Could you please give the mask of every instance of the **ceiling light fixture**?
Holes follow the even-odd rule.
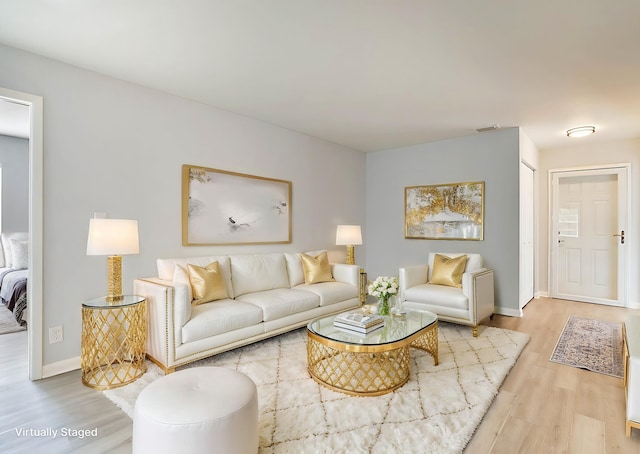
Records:
[[[593,126],[580,126],[582,127],[578,127],[567,130],[566,134],[567,134],[568,137],[584,137],[592,134],[595,133],[595,127]]]

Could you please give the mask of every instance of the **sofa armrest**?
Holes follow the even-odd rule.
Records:
[[[336,281],[359,287],[360,272],[360,268],[358,265],[338,264],[330,264],[333,277]]]
[[[187,296],[186,285],[156,278],[143,278],[134,280],[134,293],[147,298],[147,309],[148,315],[146,353],[166,368],[171,368],[175,361],[175,348],[181,344],[181,328],[190,316],[191,305],[186,303]]]
[[[488,317],[494,313],[494,271],[486,268],[482,268],[473,271],[464,273],[462,279],[462,291],[468,298],[472,321],[475,324]]]
[[[428,283],[428,274],[429,266],[426,264],[422,264],[400,268],[399,271],[399,288],[400,298],[404,301],[404,291],[410,288],[419,285]]]

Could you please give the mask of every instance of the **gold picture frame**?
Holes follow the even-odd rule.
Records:
[[[209,245],[291,243],[291,215],[292,181],[268,178],[211,168],[184,164],[182,168],[182,244],[186,246]]]
[[[484,213],[484,182],[466,182],[460,183],[405,187],[405,238],[410,239],[467,240],[481,241],[484,237],[483,221]]]

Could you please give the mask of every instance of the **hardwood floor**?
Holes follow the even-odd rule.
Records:
[[[549,357],[570,314],[622,322],[634,310],[543,298],[527,304],[524,318],[495,316],[490,325],[530,333],[531,340],[502,386],[499,393],[466,449],[466,454],[489,453],[640,453],[640,430],[634,429],[630,438],[625,437],[623,380],[550,362]],[[0,335],[0,453],[130,453],[132,422],[126,415],[99,392],[81,385],[79,370],[35,382],[27,380],[27,332]],[[59,435],[62,429],[98,429],[98,436],[77,437]],[[59,430],[57,436],[35,436],[18,433],[19,428]]]
[[[27,332],[22,332],[0,335],[0,454],[43,453],[51,454],[84,453],[131,453],[132,420],[101,393],[82,385],[80,371],[74,371],[42,380],[31,382],[28,378],[27,349]],[[19,433],[20,428],[38,430],[58,430],[56,436],[42,436],[25,432]],[[73,435],[69,430],[93,429],[97,428],[97,436],[89,435],[83,438]],[[68,433],[62,434],[64,428]]]
[[[531,339],[503,384],[499,393],[465,451],[469,454],[484,453],[599,453],[640,453],[640,430],[633,430],[630,438],[625,437],[625,401],[623,383],[621,379],[554,363],[549,360],[569,315],[574,315],[622,322],[635,310],[561,300],[542,298],[529,302],[521,319],[496,315],[490,325],[530,333]]]

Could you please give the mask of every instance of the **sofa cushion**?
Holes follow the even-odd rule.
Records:
[[[348,284],[334,281],[334,282],[319,283],[310,285],[304,284],[295,287],[295,290],[298,290],[312,293],[318,295],[320,299],[320,306],[326,306],[347,300],[349,299],[358,297],[358,288]]]
[[[189,278],[191,285],[194,299],[192,303],[196,305],[228,298],[223,279],[219,269],[219,262],[215,261],[203,268],[193,264],[188,264]]]
[[[323,252],[315,257],[307,254],[302,254],[301,257],[304,274],[304,278],[305,284],[312,284],[333,281],[331,270],[328,259],[327,252]]]
[[[230,256],[232,279],[235,297],[250,293],[259,292],[267,290],[282,288],[289,288],[289,280],[286,267],[285,258],[283,253],[274,253],[272,254],[244,255],[236,255]]]
[[[403,302],[403,309],[409,311],[409,310],[428,311],[437,314],[439,319],[446,321],[454,321],[453,318],[458,323],[467,323],[470,319],[470,311],[466,309],[461,309],[439,305],[434,305],[426,303],[422,303],[407,301]]]
[[[236,298],[236,301],[240,301],[260,307],[264,315],[263,319],[265,322],[274,320],[288,316],[297,313],[307,311],[320,306],[320,299],[317,294],[291,289],[273,289],[260,292],[245,294]]]
[[[433,284],[443,285],[461,288],[462,286],[462,274],[464,273],[467,261],[467,255],[462,255],[458,257],[452,258],[437,253],[434,258],[432,277],[430,281]]]
[[[193,306],[192,310],[191,319],[186,322],[181,331],[183,343],[191,342],[222,334],[239,329],[261,323],[263,318],[262,310],[258,307],[250,304],[228,299],[224,299],[208,304]]]
[[[409,288],[404,291],[404,298],[406,301],[421,302],[439,306],[450,307],[460,309],[468,309],[468,298],[464,295],[460,289],[453,287],[430,284],[423,284]]]

